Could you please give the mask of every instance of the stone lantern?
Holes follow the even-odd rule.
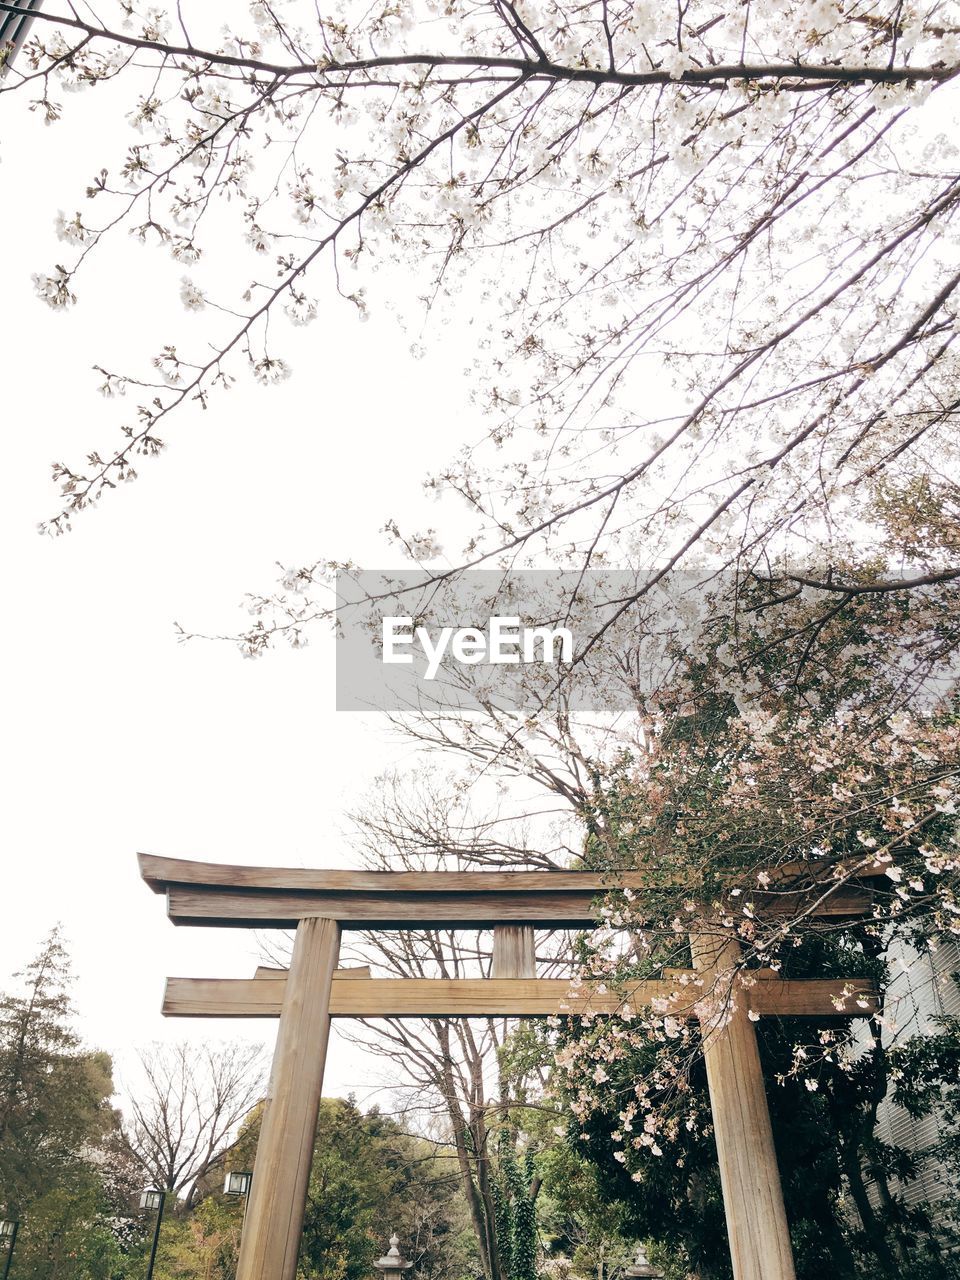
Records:
[[[385,1280],[400,1280],[404,1273],[412,1267],[413,1263],[403,1258],[398,1251],[399,1239],[397,1235],[393,1234],[390,1239],[390,1249],[386,1255],[376,1260],[374,1264]]]
[[[664,1273],[658,1268],[649,1262],[642,1244],[637,1249],[636,1257],[633,1263],[626,1267],[623,1272],[623,1276],[628,1280],[663,1280]]]

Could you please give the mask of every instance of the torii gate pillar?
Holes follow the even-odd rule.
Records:
[[[264,1109],[238,1263],[237,1280],[295,1280],[300,1241],[320,1103],[330,1023],[330,993],[340,947],[340,927],[335,919],[316,917],[299,921],[289,973],[286,981],[272,1072]]]
[[[795,1280],[795,1268],[755,1030],[743,993],[731,986],[740,958],[740,945],[729,937],[691,936],[694,967],[704,975],[717,974],[713,992],[717,1002],[715,1017],[701,1017],[702,1039],[734,1280]]]

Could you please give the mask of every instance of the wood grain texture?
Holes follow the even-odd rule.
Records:
[[[309,1175],[314,1146],[330,1022],[329,998],[339,950],[339,927],[334,919],[309,919],[299,923],[289,975],[285,981],[261,980],[261,986],[283,994],[282,1010],[268,1093],[264,1108],[237,1269],[237,1280],[295,1280]]]
[[[735,969],[740,959],[740,944],[730,938],[690,937],[695,968],[715,990],[716,1000],[712,1015],[706,1011],[700,1022],[734,1280],[795,1280],[795,1270],[754,1024],[749,1020],[746,1000],[722,975]]]
[[[449,872],[333,870],[233,865],[167,858],[141,853],[137,856],[142,878],[155,892],[164,893],[170,885],[190,885],[231,888],[258,888],[325,893],[354,891],[367,892],[424,891],[465,893],[503,889],[519,892],[565,889],[586,892],[600,892],[615,886],[642,887],[650,877],[642,871],[603,873],[576,871],[523,871]]]
[[[597,917],[594,892],[531,892],[491,891],[482,893],[386,892],[353,891],[321,893],[172,886],[167,892],[168,915],[175,924],[235,927],[291,928],[301,919],[316,915],[338,918],[343,928],[371,929],[448,927],[485,928],[497,921],[553,927],[595,928]]]
[[[329,1005],[331,1017],[548,1016],[563,1013],[615,1014],[626,1004],[636,1010],[656,999],[665,1002],[674,1015],[695,1016],[704,992],[669,981],[634,983],[625,993],[572,992],[567,980],[523,978],[467,979],[370,979],[359,982],[339,971],[333,976]],[[235,979],[168,978],[163,1007],[165,1017],[279,1017],[283,999],[283,979],[273,978]],[[867,1016],[879,1006],[876,988],[859,980],[791,981],[761,979],[742,993],[745,1008],[765,1016]]]
[[[869,1017],[879,1010],[879,997],[876,984],[862,979],[786,980],[773,975],[768,978],[759,978],[754,986],[742,992],[744,1008],[765,1016],[800,1017],[825,1017],[838,1016]]]
[[[142,879],[157,893],[164,893],[172,885],[266,889],[315,892],[388,892],[400,890],[467,893],[503,889],[519,892],[566,889],[597,893],[620,887],[643,889],[652,884],[672,883],[671,877],[663,878],[656,869],[623,871],[526,871],[430,872],[333,870],[223,864],[172,858],[140,853],[138,859]],[[859,877],[882,875],[885,867],[866,858],[855,863],[833,864],[823,867],[812,861],[792,862],[768,870],[778,888],[795,880],[808,880],[823,885],[854,872]],[[730,885],[744,884],[759,893],[755,871],[730,874]]]
[[[486,928],[498,922],[545,927],[592,928],[597,924],[596,894],[569,890],[459,892],[353,891],[320,893],[173,885],[167,892],[168,916],[177,925],[273,928],[293,928],[300,919],[321,915],[337,919],[347,929],[434,927]],[[823,917],[859,916],[870,911],[872,899],[868,891],[842,888],[817,903],[811,914]],[[793,914],[811,900],[797,893],[753,897],[756,911],[772,914]]]
[[[493,948],[491,974],[492,978],[534,978],[536,973],[534,929],[529,926],[495,925],[493,932]]]
[[[356,966],[344,968],[336,968],[334,975],[334,980],[354,979],[369,979],[371,975],[370,966]],[[258,966],[254,974],[255,979],[272,980],[286,980],[289,970],[285,968],[280,968],[264,966]]]

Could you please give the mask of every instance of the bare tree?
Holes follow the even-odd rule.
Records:
[[[384,869],[414,860],[454,870],[513,867],[517,869],[554,870],[566,867],[578,851],[563,841],[561,832],[550,827],[551,811],[534,806],[532,794],[526,806],[519,806],[503,797],[497,807],[478,812],[470,778],[447,770],[422,768],[401,773],[392,771],[377,778],[360,810],[352,814],[352,840],[366,864]]]
[[[261,1047],[238,1041],[219,1045],[184,1042],[152,1045],[139,1053],[141,1076],[132,1090],[132,1121],[129,1134],[131,1148],[152,1185],[182,1197],[189,1208],[199,1182],[230,1146],[241,1121],[262,1096],[264,1081],[264,1059]]]
[[[485,1274],[496,1279],[504,1275],[497,1229],[497,1171],[498,1137],[511,1102],[497,1071],[497,1055],[509,1030],[505,1019],[435,1019],[419,1021],[392,1019],[360,1020],[360,1030],[347,1034],[368,1053],[380,1056],[389,1063],[394,1085],[404,1097],[404,1111],[439,1122],[453,1148]],[[354,953],[385,974],[397,977],[473,977],[489,968],[488,956],[465,936],[447,931],[404,931],[395,935],[380,933],[367,936],[354,946]]]

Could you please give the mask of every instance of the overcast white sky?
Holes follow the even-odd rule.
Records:
[[[48,464],[56,457],[72,462],[116,439],[117,405],[98,397],[92,363],[116,367],[184,331],[178,268],[163,251],[121,241],[78,286],[79,305],[64,316],[34,298],[30,273],[49,270],[65,251],[53,234],[56,211],[75,212],[87,181],[129,136],[108,88],[68,100],[65,122],[46,129],[17,94],[0,100],[4,463],[3,555],[3,856],[0,988],[31,957],[54,922],[62,921],[77,976],[75,1000],[86,1040],[128,1062],[132,1046],[155,1038],[273,1035],[270,1023],[165,1022],[158,1013],[165,975],[246,976],[257,960],[255,939],[244,931],[175,929],[137,875],[137,850],[214,860],[321,866],[350,865],[340,833],[344,812],[385,766],[410,755],[378,716],[334,711],[333,645],[315,634],[311,648],[246,662],[228,645],[176,643],[173,620],[211,631],[239,629],[246,616],[236,608],[245,590],[271,588],[276,565],[347,556],[371,565],[390,563],[377,530],[388,515],[418,521],[423,473],[467,434],[469,415],[458,373],[469,352],[469,326],[446,334],[446,348],[414,361],[409,342],[388,317],[360,325],[348,303],[282,343],[295,377],[270,391],[241,379],[235,391],[179,418],[163,459],[143,466],[140,480],[77,521],[69,538],[39,538],[36,523],[56,511]],[[335,1047],[329,1062],[327,1093],[358,1086],[357,1058]]]

